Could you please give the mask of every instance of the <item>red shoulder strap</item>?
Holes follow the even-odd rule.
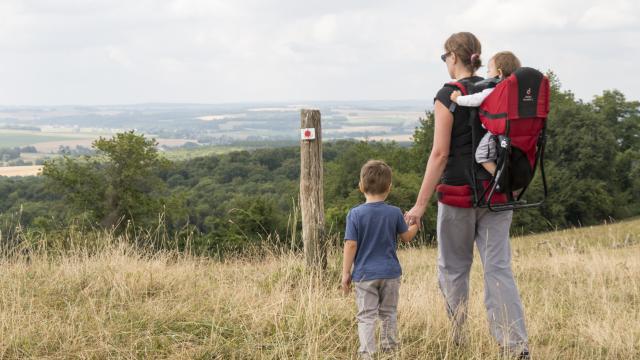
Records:
[[[457,82],[450,82],[445,84],[445,86],[448,86],[453,87],[459,90],[460,90],[463,95],[468,95],[468,92],[466,87],[463,83],[459,82],[455,81]]]
[[[451,87],[453,88],[461,91],[462,95],[468,95],[467,87],[461,82],[450,82],[445,84],[444,86],[447,87]],[[455,102],[451,102],[450,106],[449,107],[449,112],[454,113],[457,107],[457,105]]]

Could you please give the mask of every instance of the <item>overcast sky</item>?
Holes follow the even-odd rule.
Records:
[[[442,83],[448,80],[445,66],[439,59],[445,39],[453,32],[472,31],[482,41],[484,62],[496,51],[512,49],[525,65],[555,71],[565,87],[587,102],[605,89],[618,88],[630,99],[640,99],[640,2],[636,0],[579,1],[539,0],[534,1],[478,0],[468,1],[294,0],[0,0],[0,105],[118,104],[158,102],[218,103],[222,102],[423,99],[428,103]]]

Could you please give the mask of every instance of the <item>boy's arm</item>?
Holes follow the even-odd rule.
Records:
[[[407,243],[411,241],[416,235],[418,231],[418,227],[417,224],[413,224],[411,225],[410,225],[407,231],[403,233],[400,234],[400,238],[402,242]]]
[[[343,265],[341,286],[344,294],[346,295],[350,292],[351,276],[351,271],[353,264],[357,248],[357,242],[354,240],[345,240],[344,246],[343,257]]]
[[[477,107],[481,105],[484,100],[495,88],[488,88],[481,92],[469,95],[464,96],[460,96],[458,91],[454,91],[451,96],[451,100],[455,102],[460,106],[473,107]]]

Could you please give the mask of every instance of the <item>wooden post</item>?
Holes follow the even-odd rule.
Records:
[[[323,177],[322,143],[321,130],[321,115],[319,110],[301,109],[301,164],[300,187],[300,205],[302,216],[302,231],[305,260],[308,268],[319,270],[325,269],[327,263],[324,224]]]

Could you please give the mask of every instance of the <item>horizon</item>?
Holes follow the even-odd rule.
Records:
[[[201,102],[153,102],[125,103],[107,103],[85,104],[74,103],[62,104],[28,104],[20,105],[0,103],[0,109],[5,108],[27,108],[64,107],[120,107],[158,105],[187,106],[207,106],[230,105],[248,105],[269,104],[290,105],[288,106],[300,105],[305,102],[314,103],[324,103],[328,104],[345,103],[357,103],[378,102],[382,103],[386,102],[390,103],[399,102],[422,102],[426,100],[422,99],[362,99],[340,100],[277,100],[255,101],[240,101],[218,102],[211,102],[207,103]]]

